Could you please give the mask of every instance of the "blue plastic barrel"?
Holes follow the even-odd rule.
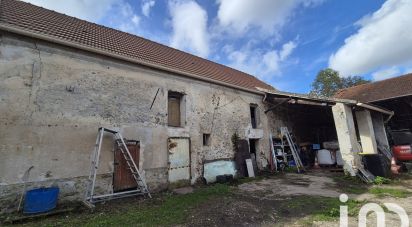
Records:
[[[294,160],[290,160],[288,163],[289,166],[294,167],[296,166],[296,164]]]
[[[30,214],[40,213],[49,211],[55,208],[57,204],[59,189],[58,187],[50,187],[48,188],[40,188],[27,191],[26,193],[24,206],[23,213]]]

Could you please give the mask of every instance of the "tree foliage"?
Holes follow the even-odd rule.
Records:
[[[346,88],[362,84],[369,83],[371,80],[367,80],[360,76],[340,77],[339,72],[329,68],[320,71],[312,84],[312,89],[310,93],[312,95],[327,97],[331,97],[336,94],[336,92],[340,89]]]

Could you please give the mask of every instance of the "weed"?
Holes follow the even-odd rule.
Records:
[[[379,176],[378,176],[374,179],[373,183],[377,185],[387,184],[391,183],[391,180],[387,178]]]
[[[298,172],[298,170],[296,166],[287,166],[286,168],[285,166],[284,172],[289,173],[294,173]]]
[[[412,195],[412,193],[406,190],[393,188],[374,187],[369,190],[370,193],[375,195],[379,197],[390,196],[397,198],[404,198],[408,197]]]

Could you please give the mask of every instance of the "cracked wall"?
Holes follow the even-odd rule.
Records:
[[[126,138],[140,141],[140,164],[149,186],[153,191],[165,189],[168,184],[167,176],[168,162],[167,139],[171,137],[190,137],[191,167],[192,184],[202,175],[203,161],[234,157],[230,137],[237,131],[241,138],[250,137],[262,137],[259,143],[257,161],[260,168],[266,167],[269,152],[268,135],[269,129],[267,116],[263,112],[262,96],[187,78],[79,51],[34,40],[3,33],[0,46],[0,156],[0,189],[21,188],[24,173],[30,166],[34,166],[28,180],[32,186],[40,182],[60,182],[64,179],[80,179],[88,175],[91,153],[96,139],[98,127],[103,126],[120,130]],[[185,116],[184,127],[174,128],[167,126],[167,95],[169,90],[185,93]],[[111,174],[113,170],[113,140],[108,134],[104,139],[99,174]],[[256,130],[251,132],[249,103],[258,104],[260,121]],[[202,133],[210,133],[210,146],[202,146]],[[76,190],[80,198],[84,190],[83,186],[68,191]],[[0,200],[4,201],[7,193],[0,191]],[[111,185],[110,176],[103,185]],[[150,109],[157,90],[158,94]],[[66,193],[64,186],[61,193]],[[108,190],[103,187],[102,191]]]

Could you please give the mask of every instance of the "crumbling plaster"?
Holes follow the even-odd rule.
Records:
[[[336,103],[332,108],[333,115],[338,138],[340,153],[341,153],[344,164],[343,168],[346,173],[352,176],[355,176],[357,172],[359,167],[362,167],[360,156],[357,154],[360,153],[360,147],[357,142],[356,131],[353,115],[351,107],[342,103]]]
[[[95,141],[98,127],[102,126],[119,129],[126,138],[140,141],[141,152],[139,165],[143,168],[149,187],[159,189],[167,187],[167,172],[168,162],[167,137],[191,137],[191,168],[192,184],[202,175],[202,164],[204,160],[210,160],[234,157],[231,141],[231,137],[236,131],[242,137],[247,136],[246,131],[251,129],[249,103],[255,103],[262,109],[259,113],[258,137],[263,137],[259,143],[258,164],[260,168],[266,166],[269,153],[268,136],[269,129],[267,116],[263,112],[262,96],[159,71],[47,43],[3,33],[0,46],[0,147],[0,187],[22,183],[22,176],[30,166],[34,166],[30,173],[29,182],[35,182],[82,177],[88,175],[91,154]],[[185,93],[185,117],[184,126],[180,128],[167,127],[167,95],[169,90]],[[113,142],[110,135],[105,135],[99,175],[113,172]],[[202,146],[202,133],[211,133],[210,146]],[[160,90],[150,110],[151,105],[158,89]]]

